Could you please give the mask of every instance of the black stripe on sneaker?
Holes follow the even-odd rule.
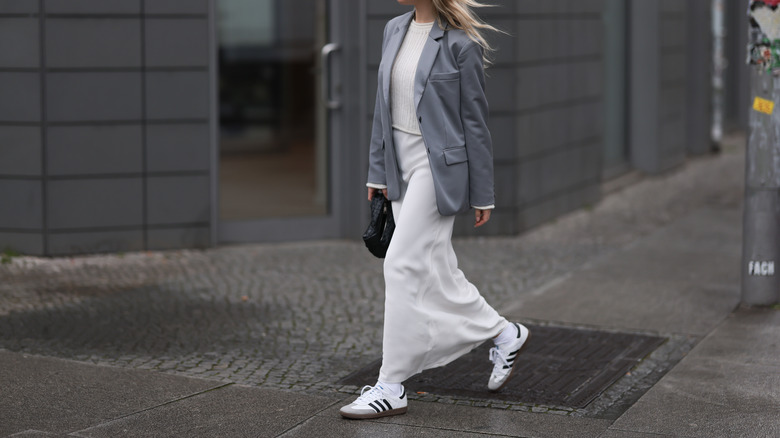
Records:
[[[405,394],[406,392],[404,387],[403,390],[402,394],[399,398],[399,399],[403,399],[405,396]]]
[[[382,405],[382,409],[381,409],[377,406],[374,405],[374,402],[370,403],[369,402],[368,406],[372,407],[376,412],[377,413],[383,412],[385,410],[383,406]],[[379,406],[381,406],[380,404]]]
[[[518,323],[514,323],[517,329],[517,338],[521,338],[521,332],[520,325]]]
[[[390,410],[394,409],[392,407],[386,399],[381,400],[386,404],[388,409]]]

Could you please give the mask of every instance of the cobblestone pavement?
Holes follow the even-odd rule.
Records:
[[[368,254],[360,241],[329,241],[282,244],[231,245],[205,250],[182,250],[54,258],[14,257],[12,263],[0,265],[0,348],[116,366],[148,369],[246,384],[308,392],[333,391],[355,392],[356,388],[338,386],[337,381],[380,357],[383,299],[382,263]],[[597,257],[610,253],[684,215],[704,206],[738,209],[743,197],[743,137],[729,139],[722,154],[690,159],[684,166],[659,176],[650,177],[605,197],[598,205],[571,214],[517,237],[463,238],[454,242],[462,270],[497,309]],[[418,395],[417,399],[515,409],[536,410],[548,408]],[[688,350],[690,342],[677,339],[678,350]],[[636,374],[653,374],[652,368]]]

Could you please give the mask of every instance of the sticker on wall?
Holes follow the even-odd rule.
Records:
[[[764,99],[759,97],[755,97],[753,105],[753,110],[770,115],[772,114],[774,107],[774,102],[770,100]]]
[[[780,11],[778,7],[780,0],[751,0],[748,11],[751,26],[747,53],[749,64],[762,66],[765,71],[780,75]]]
[[[748,266],[748,274],[755,276],[773,276],[775,271],[774,266],[774,261],[749,261]]]

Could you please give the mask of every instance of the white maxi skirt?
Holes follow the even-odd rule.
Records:
[[[400,383],[423,370],[445,365],[501,332],[509,323],[489,305],[458,267],[451,239],[455,216],[443,216],[438,212],[428,156],[422,137],[394,129],[393,136],[402,178],[401,198],[391,203],[396,226],[384,263],[385,301],[383,344],[383,359],[378,380],[389,383]]]

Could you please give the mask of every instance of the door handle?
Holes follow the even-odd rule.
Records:
[[[330,69],[329,60],[332,53],[340,50],[340,46],[335,43],[328,43],[321,48],[321,58],[322,72],[321,77],[322,99],[327,109],[338,109],[341,105],[340,101],[331,99],[330,92]]]

